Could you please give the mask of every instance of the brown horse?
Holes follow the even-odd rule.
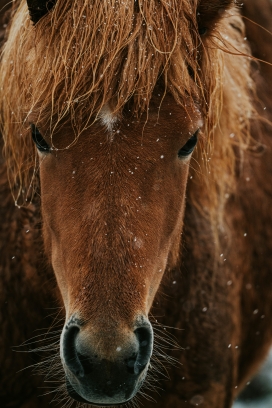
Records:
[[[91,405],[114,406],[141,398],[144,407],[179,408],[200,405],[204,408],[228,408],[265,357],[272,342],[272,292],[271,131],[272,103],[269,97],[272,81],[271,22],[272,4],[267,0],[247,0],[242,10],[232,0],[87,0],[67,1],[24,0],[13,2],[0,67],[0,88],[3,158],[1,162],[1,288],[1,407],[48,407],[51,389],[41,390],[42,378],[24,369],[30,366],[42,367],[59,400],[71,406],[74,400]],[[35,353],[16,353],[15,346],[26,342]],[[40,330],[45,327],[52,331],[42,348]],[[55,326],[56,316],[60,317],[63,328],[60,335]],[[43,366],[42,350],[53,351]],[[157,382],[162,389],[154,398]],[[241,14],[245,15],[246,29]],[[266,60],[268,64],[253,61]]]

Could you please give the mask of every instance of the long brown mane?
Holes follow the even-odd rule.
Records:
[[[244,26],[235,6],[226,12],[225,18],[203,37],[198,33],[197,14],[198,1],[192,0],[173,0],[170,4],[164,0],[160,1],[155,0],[91,2],[87,0],[67,1],[59,0],[54,8],[35,26],[30,22],[26,2],[22,2],[16,10],[2,56],[0,78],[2,127],[10,181],[16,203],[25,204],[32,184],[35,154],[30,135],[30,122],[45,125],[51,138],[55,127],[70,121],[73,125],[76,139],[81,131],[92,124],[106,103],[121,117],[125,104],[131,100],[134,112],[141,114],[147,112],[154,88],[158,82],[164,91],[172,94],[177,103],[184,104],[189,95],[196,100],[204,117],[204,123],[202,143],[195,154],[191,174],[199,187],[191,191],[191,201],[197,206],[205,207],[212,218],[214,230],[218,227],[226,199],[235,188],[235,151],[242,151],[248,147],[250,121],[254,111],[251,99],[254,91],[250,75],[250,66],[247,43],[244,39]]]

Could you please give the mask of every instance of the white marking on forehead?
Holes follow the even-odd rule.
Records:
[[[98,116],[102,123],[106,128],[108,132],[112,132],[113,130],[114,125],[118,122],[118,115],[113,113],[112,110],[108,104],[105,104],[102,108]]]
[[[202,118],[201,118],[197,121],[196,125],[197,125],[199,129],[202,128],[204,123],[203,122]]]

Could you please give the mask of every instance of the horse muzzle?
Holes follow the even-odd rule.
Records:
[[[80,321],[73,317],[69,321],[64,327],[61,338],[61,356],[66,376],[67,391],[71,397],[78,401],[88,403],[94,405],[119,405],[127,402],[135,396],[143,383],[146,376],[153,347],[153,332],[152,327],[147,318],[141,316],[135,325],[134,330],[119,337],[122,341],[116,341],[119,335],[115,333],[108,340],[102,332],[100,338],[93,341],[91,337],[86,336],[86,331],[84,324],[80,324]]]

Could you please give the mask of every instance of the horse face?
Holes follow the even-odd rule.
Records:
[[[104,131],[103,122],[114,123],[108,110],[101,113],[101,120],[82,133],[75,143],[66,148],[72,138],[72,132],[69,127],[61,129],[53,138],[55,147],[48,153],[40,153],[40,171],[42,198],[43,227],[45,248],[54,269],[66,310],[66,321],[61,340],[61,355],[70,394],[76,399],[94,404],[111,405],[126,402],[135,395],[144,380],[152,352],[153,336],[152,329],[147,317],[165,270],[177,261],[182,230],[185,195],[190,159],[188,144],[201,125],[199,113],[195,106],[188,104],[185,109],[178,105],[167,95],[160,106],[161,101],[153,99],[148,118],[138,119],[129,113],[115,123],[110,131]],[[46,130],[39,126],[40,134],[46,134]]]

